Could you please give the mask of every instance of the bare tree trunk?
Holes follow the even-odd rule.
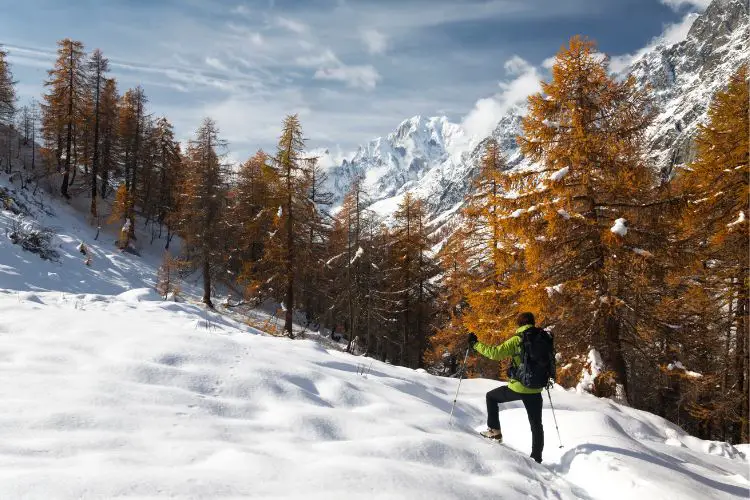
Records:
[[[203,266],[203,284],[204,292],[202,302],[212,309],[215,308],[211,300],[211,285],[210,266],[209,257],[204,254],[202,268]]]

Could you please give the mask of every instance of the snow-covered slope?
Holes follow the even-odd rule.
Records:
[[[750,481],[746,456],[731,445],[695,439],[660,417],[557,387],[552,391],[563,444],[559,449],[550,405],[546,402],[543,417],[547,442],[543,466],[529,460],[530,434],[525,411],[519,403],[508,405],[500,414],[507,445],[494,444],[475,435],[485,419],[484,393],[499,383],[487,380],[464,380],[451,426],[448,418],[458,381],[346,354],[311,340],[297,341],[275,338],[190,302],[164,302],[151,289],[161,246],[143,245],[141,257],[116,252],[106,232],[97,240],[74,207],[40,198],[9,192],[15,186],[0,181],[2,207],[18,210],[22,203],[45,224],[55,227],[54,247],[60,257],[53,263],[10,243],[5,232],[18,217],[9,210],[0,210],[0,401],[0,499],[171,498],[469,499],[474,498],[747,498]],[[83,240],[94,257],[87,267],[77,247]]]
[[[633,74],[641,85],[650,85],[661,110],[649,132],[650,154],[656,167],[669,176],[673,166],[690,160],[693,153],[691,146],[697,124],[703,120],[711,98],[718,89],[726,85],[729,77],[748,56],[748,9],[746,0],[714,0],[694,22],[685,41],[674,44],[659,43],[641,55],[622,75]],[[455,209],[469,189],[471,180],[477,172],[477,162],[487,138],[467,137],[460,125],[449,123],[445,117],[424,118],[416,117],[402,123],[395,132],[361,147],[354,157],[331,170],[332,189],[341,200],[356,175],[364,176],[375,204],[373,208],[384,216],[392,213],[406,190],[411,190],[426,199],[431,210],[436,216]],[[520,122],[524,107],[512,107],[500,120],[490,136],[498,141],[512,168],[523,161],[514,138],[521,132]]]
[[[447,420],[458,381],[325,349],[315,342],[273,338],[190,304],[159,301],[153,292],[143,288],[115,296],[92,294],[62,295],[56,292],[0,292],[0,465],[0,498],[29,499],[130,498],[482,499],[555,498],[678,498],[683,499],[746,498],[748,494],[748,461],[731,445],[694,439],[659,417],[587,395],[580,395],[555,388],[552,393],[564,447],[558,449],[552,412],[545,401],[546,447],[543,466],[528,459],[530,436],[525,410],[518,402],[500,412],[507,446],[488,442],[474,433],[484,421],[484,393],[498,384],[488,380],[467,380],[462,385],[452,427]],[[356,374],[362,363],[368,376]]]

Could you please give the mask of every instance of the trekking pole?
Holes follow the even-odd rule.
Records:
[[[460,389],[461,384],[465,370],[468,356],[471,347],[467,346],[466,352],[464,358],[462,367],[460,373],[459,382],[452,406],[449,421],[449,425],[452,425],[452,417],[457,400]]]
[[[563,446],[561,440],[559,429],[555,414],[554,407],[552,403],[551,395],[550,394],[549,387],[546,388],[548,396],[548,397],[552,411],[554,421],[557,432],[559,444],[559,448],[563,448]]]

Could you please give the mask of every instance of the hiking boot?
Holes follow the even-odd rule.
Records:
[[[542,461],[541,457],[537,457],[532,455],[531,458],[536,462],[540,464],[542,463]]]
[[[484,437],[502,442],[502,434],[500,429],[494,429],[488,428],[487,430],[480,433]]]

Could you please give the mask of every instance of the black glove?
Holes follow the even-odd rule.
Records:
[[[470,333],[468,336],[467,341],[470,348],[473,348],[476,343],[478,342],[478,338],[477,337],[474,333]]]

